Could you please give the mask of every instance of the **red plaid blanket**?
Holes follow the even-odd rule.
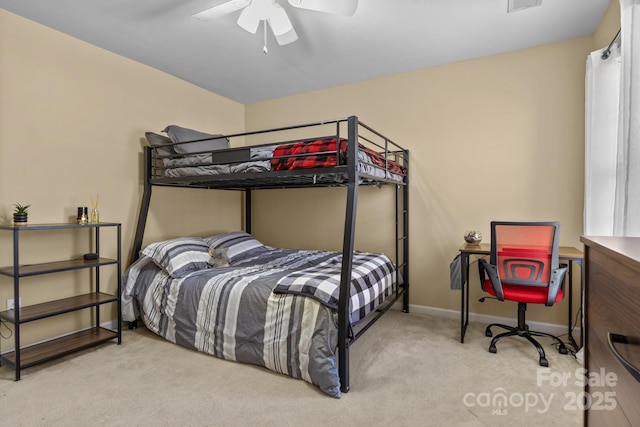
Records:
[[[274,151],[271,161],[272,170],[287,170],[326,167],[336,166],[338,164],[336,157],[337,148],[336,137],[307,142],[299,142],[291,144],[280,145]],[[385,161],[384,156],[371,149],[359,144],[359,149],[364,151],[367,155],[371,163],[385,169]],[[346,164],[346,154],[348,143],[346,139],[341,138],[339,149],[339,165]],[[397,174],[406,175],[406,169],[395,162],[387,161],[387,170]]]
[[[271,161],[272,170],[286,170],[336,166],[336,137],[329,139],[321,139],[309,142],[300,142],[278,146],[274,151]],[[344,164],[346,160],[347,141],[341,138],[340,143],[340,164]]]

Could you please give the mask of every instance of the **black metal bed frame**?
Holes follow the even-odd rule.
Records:
[[[409,151],[358,120],[355,115],[342,119],[228,135],[227,138],[242,137],[308,128],[330,126],[335,125],[335,136],[338,141],[346,124],[347,154],[346,163],[328,168],[322,168],[244,173],[235,173],[205,176],[169,178],[164,176],[164,167],[160,166],[163,156],[159,155],[156,147],[145,147],[144,152],[145,175],[143,196],[135,234],[131,263],[138,259],[142,244],[153,186],[160,186],[233,190],[244,191],[245,231],[251,234],[252,191],[261,189],[347,186],[347,195],[342,254],[341,279],[338,312],[338,370],[342,392],[349,392],[349,346],[356,340],[402,297],[403,311],[409,313],[409,220],[408,216],[409,202]],[[395,295],[391,296],[373,313],[355,325],[350,325],[349,312],[349,298],[355,235],[356,211],[359,185],[380,185],[395,184],[395,259],[398,285]],[[358,158],[359,142],[375,148],[384,162],[385,179],[358,172]],[[215,151],[219,163],[239,162],[246,160],[251,146]],[[403,165],[408,171],[401,182],[386,178],[389,164],[392,160]],[[339,144],[337,144],[335,159],[339,158]],[[274,145],[280,142],[271,142],[263,145]],[[336,181],[336,176],[344,178]]]

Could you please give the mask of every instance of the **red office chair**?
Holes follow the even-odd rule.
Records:
[[[535,346],[540,356],[539,361],[540,365],[545,367],[549,365],[543,348],[533,337],[549,337],[556,341],[560,354],[568,354],[567,348],[560,339],[550,334],[530,330],[525,320],[526,307],[528,303],[552,305],[562,300],[564,296],[564,277],[568,267],[559,265],[559,236],[560,224],[556,222],[505,222],[493,221],[491,225],[491,243],[490,262],[488,263],[483,259],[479,260],[480,281],[483,290],[501,301],[509,300],[518,302],[518,326],[514,327],[501,324],[491,324],[486,328],[485,335],[489,337],[493,336],[491,328],[495,326],[508,330],[492,338],[489,348],[490,353],[497,353],[496,342],[502,338],[509,336],[520,336],[525,338]]]

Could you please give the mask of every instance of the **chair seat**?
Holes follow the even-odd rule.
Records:
[[[547,303],[547,296],[548,288],[546,287],[527,286],[519,285],[510,285],[506,283],[502,283],[502,287],[504,295],[504,299],[507,300],[526,303],[545,304]],[[483,289],[493,296],[497,296],[490,279],[484,280]],[[563,288],[560,288],[554,301],[554,304],[560,302],[564,296]]]

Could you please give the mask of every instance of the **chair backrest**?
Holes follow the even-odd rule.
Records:
[[[556,222],[510,222],[492,221],[491,226],[491,244],[490,263],[497,266],[500,279],[503,284],[535,286],[548,286],[552,270],[559,267],[559,238],[560,224]]]

